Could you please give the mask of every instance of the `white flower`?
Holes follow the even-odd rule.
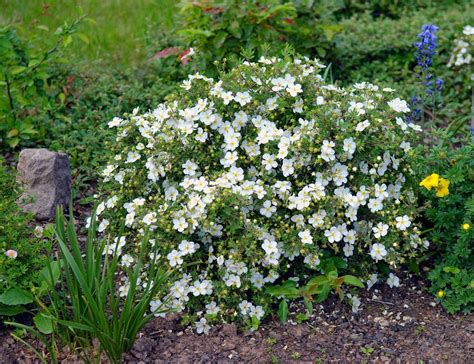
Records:
[[[379,199],[370,199],[368,204],[368,208],[369,208],[371,212],[375,212],[379,211],[383,209],[383,204],[381,200]]]
[[[371,123],[367,120],[364,121],[357,124],[355,129],[357,132],[361,132],[367,128],[370,124]]]
[[[206,313],[210,315],[217,314],[221,310],[219,306],[217,306],[216,302],[213,301],[211,302],[205,306],[206,308]]]
[[[374,233],[375,238],[379,239],[382,237],[387,235],[388,231],[388,225],[383,223],[378,223],[377,226],[373,227],[372,229]]]
[[[332,226],[329,230],[325,230],[325,233],[324,233],[330,243],[342,241],[343,235],[340,230],[336,227]]]
[[[271,241],[266,239],[262,245],[262,249],[267,253],[265,254],[271,254],[277,252],[278,252],[277,244],[276,241]]]
[[[131,212],[126,215],[125,224],[127,227],[131,227],[132,226],[134,222],[135,214],[134,212]]]
[[[356,144],[353,139],[352,137],[350,138],[348,138],[344,139],[343,144],[343,150],[347,153],[348,157],[348,159],[352,159],[354,153],[356,149]]]
[[[145,225],[149,225],[153,224],[157,222],[156,214],[155,212],[151,212],[151,213],[146,214],[142,220]]]
[[[294,161],[293,159],[284,159],[282,165],[282,172],[285,177],[287,177],[293,174],[295,170],[293,165]]]
[[[132,163],[136,161],[141,158],[141,156],[138,152],[132,151],[133,152],[128,152],[127,159],[125,163]]]
[[[35,237],[40,238],[44,237],[43,236],[43,232],[44,230],[42,226],[39,225],[35,227],[34,232]]]
[[[297,97],[295,96],[299,95],[297,94],[302,92],[302,89],[300,84],[290,84],[286,89],[286,91],[293,97]]]
[[[252,306],[250,309],[249,315],[250,317],[254,317],[258,320],[261,320],[263,317],[265,313],[262,307],[260,306]]]
[[[210,329],[210,327],[205,318],[201,318],[200,320],[196,322],[196,332],[199,334],[208,334]]]
[[[198,128],[195,138],[196,140],[200,142],[204,142],[206,141],[208,137],[208,133],[203,130],[202,128]]]
[[[173,220],[173,228],[178,231],[181,232],[182,232],[188,227],[188,223],[186,222],[185,218],[181,217],[180,218],[174,219]]]
[[[474,27],[469,25],[466,25],[463,29],[463,34],[468,35],[474,35]]]
[[[251,303],[245,300],[244,300],[239,304],[239,308],[240,310],[242,315],[245,316],[248,314],[253,306]]]
[[[378,282],[378,275],[374,273],[375,274],[371,274],[369,278],[366,282],[367,286],[367,290],[368,289],[370,290],[373,286],[374,285]]]
[[[234,101],[238,102],[241,106],[243,106],[247,104],[251,101],[251,98],[248,92],[237,92],[234,98]]]
[[[387,283],[391,288],[395,287],[399,287],[400,285],[400,281],[398,277],[392,273],[390,273],[388,279],[387,278]]]
[[[383,259],[387,254],[387,252],[384,245],[382,244],[377,243],[372,245],[370,252],[371,257],[376,261],[383,260]]]
[[[278,166],[278,164],[274,155],[268,154],[264,154],[263,157],[262,164],[265,168],[265,169],[269,171]]]
[[[361,301],[358,297],[357,295],[353,295],[349,293],[347,296],[352,306],[352,311],[353,313],[357,313],[360,311]]]
[[[130,255],[128,254],[126,254],[122,256],[121,260],[121,264],[126,267],[130,267],[134,262],[134,258]]]
[[[410,110],[406,101],[399,98],[397,98],[393,100],[388,102],[388,104],[394,111],[399,112],[406,113],[410,112]]]
[[[240,288],[241,284],[241,280],[239,276],[237,275],[229,275],[226,281],[225,282],[226,285],[230,287],[233,286],[237,286],[235,287]]]
[[[302,243],[305,244],[313,244],[313,239],[309,230],[299,231],[298,235],[300,238]]]
[[[408,216],[406,215],[400,217],[396,217],[396,226],[399,230],[403,231],[407,229],[411,224],[411,222]]]
[[[182,253],[176,250],[172,250],[167,256],[167,258],[171,267],[174,267],[183,263],[182,254]]]
[[[226,152],[224,158],[220,159],[220,163],[225,167],[229,167],[233,165],[238,160],[238,156],[237,152],[233,151],[233,152],[228,151],[230,152]]]
[[[187,255],[192,254],[196,251],[199,246],[199,245],[191,241],[183,240],[179,245],[178,247],[182,255]]]
[[[260,214],[269,218],[275,213],[277,209],[276,206],[273,206],[271,201],[268,200],[264,202],[263,206],[260,210]]]
[[[105,219],[104,219],[99,225],[97,229],[98,232],[100,233],[104,231],[105,231],[109,224],[109,220]]]
[[[182,165],[183,169],[183,173],[186,175],[188,175],[192,176],[196,174],[196,170],[198,169],[198,166],[193,162],[189,160],[188,160]]]
[[[349,257],[353,255],[354,247],[354,245],[350,244],[345,244],[343,248],[344,255],[347,257]]]
[[[123,122],[123,120],[117,117],[114,117],[108,124],[109,128],[117,127],[118,126]]]

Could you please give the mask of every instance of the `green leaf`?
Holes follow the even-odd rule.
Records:
[[[334,270],[330,271],[327,275],[327,276],[330,281],[335,280],[338,276],[337,270]]]
[[[227,33],[223,31],[219,31],[216,35],[214,39],[213,44],[215,48],[220,48],[223,44],[225,41],[227,37]]]
[[[260,322],[256,316],[254,314],[251,319],[252,325],[252,329],[254,330],[258,330],[260,323]]]
[[[304,303],[308,313],[308,315],[312,315],[313,313],[313,304],[309,299],[305,298],[304,299]]]
[[[84,43],[89,44],[90,44],[90,41],[87,35],[83,33],[77,33],[77,35]]]
[[[23,66],[15,66],[10,69],[10,73],[13,75],[16,75],[21,73],[27,70],[27,67]]]
[[[309,318],[306,314],[302,313],[299,313],[296,315],[296,319],[298,323],[304,322],[305,321],[309,319]]]
[[[316,299],[316,303],[321,303],[327,299],[329,295],[331,288],[329,284],[324,284],[321,291],[317,297]]]
[[[279,305],[278,312],[278,314],[279,318],[282,323],[286,323],[288,319],[288,304],[286,300],[282,300]]]
[[[0,316],[14,316],[22,313],[27,312],[27,311],[25,307],[21,305],[13,305],[15,306],[10,305],[6,305],[0,304]]]
[[[456,267],[451,266],[447,266],[443,268],[443,271],[447,273],[457,274],[460,273],[460,269]]]
[[[1,295],[0,296],[0,303],[2,303],[6,305],[21,305],[28,304],[33,302],[33,298],[31,294],[28,292],[19,288],[14,287]]]
[[[49,263],[49,268],[48,266],[44,268],[40,271],[38,279],[38,283],[40,284],[43,282],[48,283],[46,284],[50,287],[54,287],[54,286],[59,279],[60,277],[60,263],[57,261],[53,261]]]
[[[32,68],[30,67],[34,67],[37,66],[40,62],[41,61],[37,59],[33,59],[29,61],[28,66],[28,67]]]
[[[281,285],[277,285],[268,287],[266,290],[267,293],[273,296],[284,296],[290,298],[294,298],[299,296],[299,292],[297,288],[296,287],[296,282],[289,280],[285,282]]]
[[[53,331],[53,326],[52,321],[50,318],[46,317],[43,311],[41,311],[35,315],[33,319],[34,322],[39,331],[45,334],[51,334]]]
[[[64,37],[63,42],[63,44],[66,48],[72,41],[72,36],[70,35],[68,35]]]
[[[11,148],[15,148],[19,143],[20,139],[17,137],[13,138],[7,140],[7,143]]]
[[[49,28],[45,25],[38,25],[37,28],[41,30],[48,31],[49,31]]]
[[[307,284],[307,286],[320,285],[327,283],[329,281],[327,277],[322,275],[318,276],[316,276],[310,279],[310,280]]]
[[[364,288],[364,285],[360,279],[354,276],[350,275],[346,275],[342,278],[344,278],[344,283],[362,288]]]

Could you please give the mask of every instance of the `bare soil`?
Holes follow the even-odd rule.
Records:
[[[305,322],[296,323],[296,313],[303,310],[299,304],[292,305],[289,323],[282,325],[276,317],[267,319],[258,331],[253,332],[243,331],[234,325],[226,324],[212,328],[208,335],[197,335],[192,330],[181,325],[179,315],[171,315],[166,318],[155,318],[140,334],[131,352],[125,355],[124,363],[332,363],[474,363],[474,315],[448,315],[425,291],[425,282],[412,277],[405,286],[395,289],[383,287],[364,294],[362,312],[352,314],[350,307],[333,297],[322,305],[316,306],[313,316]],[[32,363],[39,362],[32,351],[10,337],[7,330],[0,331],[0,363]],[[60,355],[64,363],[79,362],[76,357],[65,351]],[[36,342],[35,347],[42,349]]]

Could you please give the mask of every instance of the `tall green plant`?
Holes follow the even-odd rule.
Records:
[[[82,248],[75,229],[73,216],[67,221],[59,208],[56,215],[55,231],[59,252],[55,264],[47,263],[49,275],[49,303],[36,296],[37,303],[42,309],[34,318],[36,328],[14,323],[10,325],[29,330],[47,346],[53,362],[57,361],[56,352],[57,345],[68,346],[72,349],[81,349],[85,360],[100,359],[101,353],[105,352],[109,359],[115,363],[120,362],[123,354],[131,349],[138,333],[154,316],[155,312],[148,313],[151,301],[162,292],[169,277],[169,272],[165,272],[153,262],[146,267],[148,280],[140,286],[140,276],[144,267],[144,256],[149,253],[147,237],[142,240],[141,252],[133,269],[127,272],[121,271],[118,262],[120,252],[104,239],[97,238],[97,223],[93,215],[84,249]],[[129,282],[128,292],[122,297],[117,293],[116,284],[120,275],[125,275]],[[52,334],[49,339],[43,334]],[[98,347],[94,344],[94,340],[99,343]]]
[[[39,133],[41,126],[36,124],[45,116],[54,111],[56,100],[58,104],[65,101],[65,95],[61,91],[51,92],[51,81],[54,77],[50,72],[53,61],[58,59],[60,48],[70,45],[77,30],[84,17],[82,17],[70,23],[66,23],[55,31],[55,43],[50,49],[42,50],[43,46],[21,38],[17,34],[16,29],[11,26],[0,27],[0,147],[7,148],[14,148],[23,140],[29,140]],[[47,31],[47,27],[40,28]]]

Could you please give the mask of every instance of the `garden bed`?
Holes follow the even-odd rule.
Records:
[[[359,362],[363,361],[384,362],[467,362],[474,354],[474,315],[449,315],[439,306],[435,304],[432,297],[425,292],[425,282],[412,277],[404,286],[393,290],[382,287],[380,291],[372,291],[362,297],[363,308],[359,314],[353,314],[348,304],[342,304],[334,297],[322,305],[316,306],[314,314],[308,321],[296,323],[294,314],[290,316],[290,323],[281,325],[276,318],[264,321],[259,331],[253,332],[240,331],[233,325],[226,324],[212,328],[209,335],[197,335],[180,324],[178,315],[155,319],[141,332],[132,350],[124,359],[125,363],[148,362],[220,362],[346,362]],[[36,361],[35,355],[21,344],[9,337],[9,332],[4,329],[0,334],[0,356],[5,363],[32,363]],[[76,359],[63,351],[62,359],[69,362]],[[293,306],[292,311],[296,312],[299,306]]]

